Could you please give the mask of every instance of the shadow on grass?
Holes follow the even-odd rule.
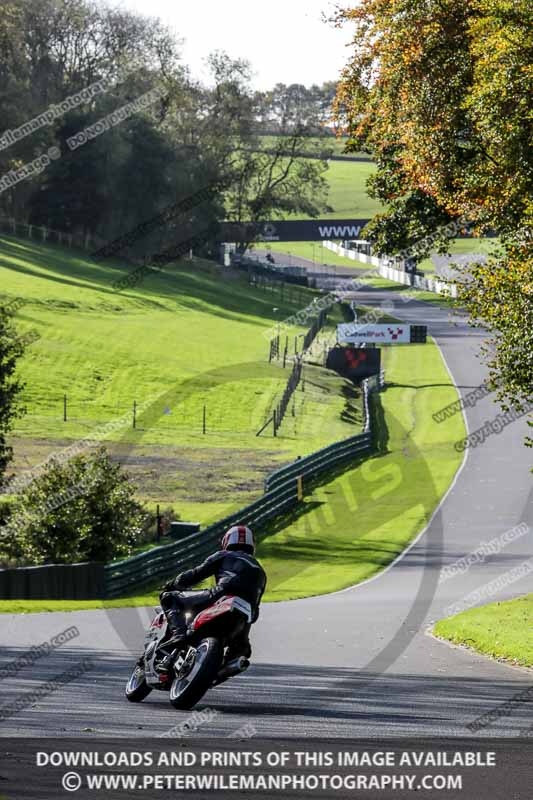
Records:
[[[131,293],[126,290],[119,293],[113,287],[113,283],[137,268],[133,265],[119,259],[111,259],[104,262],[92,262],[89,254],[75,249],[69,250],[56,245],[44,245],[29,241],[19,242],[1,233],[0,238],[0,266],[30,277],[51,281],[68,287],[95,290],[111,297],[127,297],[137,303],[169,310],[166,306],[149,296],[155,295],[195,311],[205,311],[204,304],[209,304],[209,314],[226,319],[233,319],[235,314],[254,317],[274,323],[287,316],[309,303],[316,293],[304,288],[292,292],[286,290],[283,299],[278,292],[274,294],[250,287],[244,274],[239,281],[222,281],[219,276],[209,273],[200,264],[196,268],[184,263],[169,264],[165,271],[152,271]],[[36,268],[16,262],[21,260],[29,262]]]
[[[99,290],[107,294],[116,295],[116,291],[111,287],[112,281],[120,277],[121,270],[116,266],[105,269],[98,265],[94,264],[94,271],[87,265],[78,263],[82,259],[88,259],[87,254],[76,250],[66,252],[62,248],[52,245],[40,246],[30,241],[20,245],[11,242],[1,235],[0,266],[12,271],[43,280],[48,280],[68,286],[87,289],[92,287],[87,285],[87,281],[97,285]],[[14,262],[21,260],[29,261],[37,267],[46,270],[46,275],[36,269]],[[104,273],[105,277],[99,276],[98,272]]]
[[[386,387],[389,388],[409,388],[417,390],[417,389],[432,388],[448,388],[452,389],[455,388],[454,384],[450,382],[446,383],[418,384],[417,385],[400,383],[391,382],[387,382]],[[464,387],[460,386],[456,388],[477,388],[475,387]]]
[[[386,564],[403,549],[403,545],[389,540],[380,540],[380,542],[372,542],[362,539],[348,542],[336,539],[334,549],[319,537],[308,535],[305,540],[295,539],[285,542],[270,543],[268,541],[262,543],[261,558],[268,558],[273,557],[283,560],[300,562],[305,561],[315,564],[319,561],[326,565],[368,563],[380,566]]]
[[[308,495],[340,478],[348,472],[359,467],[370,458],[382,457],[388,453],[389,432],[379,394],[371,394],[370,401],[370,410],[372,421],[372,449],[370,453],[355,458],[351,457],[333,467],[328,471],[307,479],[305,483],[305,491]],[[300,504],[261,528],[259,532],[259,540],[264,551],[264,540],[294,524],[314,510],[326,504],[315,500],[302,504]],[[354,386],[354,392],[358,391]]]
[[[352,423],[353,424],[362,424],[363,418],[361,404],[361,399],[362,393],[360,387],[347,384],[342,387],[342,395],[345,401],[345,406],[340,416],[343,421]]]

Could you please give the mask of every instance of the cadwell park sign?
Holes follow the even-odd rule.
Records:
[[[392,323],[360,324],[354,322],[337,325],[337,342],[348,344],[388,344],[425,343],[427,339],[427,325],[415,325],[400,323]]]

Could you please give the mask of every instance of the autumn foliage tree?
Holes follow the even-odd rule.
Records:
[[[473,324],[486,326],[493,334],[493,344],[485,351],[503,403],[520,404],[530,399],[533,385],[532,297],[533,267],[531,250],[533,197],[532,105],[533,89],[533,8],[528,0],[440,0],[361,0],[356,7],[338,11],[337,23],[355,27],[351,56],[338,89],[335,112],[349,135],[349,149],[366,148],[375,154],[378,170],[369,191],[389,204],[389,211],[373,222],[373,235],[382,251],[397,252],[450,219],[469,220],[478,232],[498,231],[502,251],[485,265],[469,266],[469,280],[459,284],[459,302],[469,310]]]

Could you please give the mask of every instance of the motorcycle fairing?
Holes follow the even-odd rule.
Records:
[[[214,604],[197,615],[192,624],[193,631],[196,631],[203,625],[207,624],[217,617],[230,612],[236,611],[245,616],[248,622],[252,622],[252,609],[250,604],[241,598],[236,596],[225,596],[219,600]]]
[[[155,668],[156,657],[158,646],[167,634],[168,630],[168,622],[162,608],[158,607],[155,610],[156,614],[151,623],[145,635],[145,670],[146,680],[148,684],[155,688],[159,687],[160,683],[160,679],[159,674]]]

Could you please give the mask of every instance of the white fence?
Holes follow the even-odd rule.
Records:
[[[386,279],[403,284],[407,286],[429,291],[435,293],[453,297],[457,297],[457,287],[439,279],[416,275],[411,274],[390,265],[391,258],[380,258],[376,256],[372,256],[349,249],[344,248],[331,241],[325,241],[322,245],[341,256],[357,261],[377,267],[379,274]]]
[[[34,225],[23,222],[18,222],[14,219],[9,217],[0,217],[0,231],[4,231],[18,237],[22,237],[40,241],[54,243],[71,248],[74,247],[88,251],[93,250],[106,243],[103,239],[89,234],[76,233],[76,234],[62,232],[43,226]]]

